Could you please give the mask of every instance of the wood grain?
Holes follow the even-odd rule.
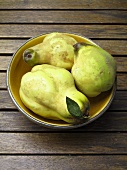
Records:
[[[24,116],[21,112],[17,111],[0,111],[0,131],[3,132],[18,132],[16,131],[25,132],[55,132],[53,131],[57,132],[58,130],[51,129],[38,125],[34,123]],[[126,120],[127,111],[123,112],[115,112],[107,111],[106,113],[95,121],[91,123],[86,126],[76,129],[68,130],[70,133],[74,131],[77,132],[83,132],[81,131],[88,132],[113,132],[126,132],[127,130],[127,118]],[[60,132],[63,133],[62,129]]]
[[[118,74],[117,77],[117,89],[120,90],[127,90],[127,74]]]
[[[96,0],[87,0],[77,1],[71,0],[67,1],[53,0],[55,1],[48,0],[44,1],[40,0],[0,0],[0,169],[3,170],[17,169],[15,170],[25,169],[50,170],[48,169],[57,170],[84,170],[127,170],[127,121],[126,117],[127,113],[127,32],[127,0],[104,0],[100,1]],[[103,48],[113,55],[117,63],[117,89],[115,97],[110,107],[100,118],[88,125],[77,129],[62,131],[47,129],[36,124],[27,119],[22,113],[17,110],[10,97],[6,87],[6,73],[8,65],[13,53],[28,39],[34,36],[48,32],[70,32],[82,35],[92,39]]]
[[[70,24],[66,25],[58,24],[53,24],[52,26],[49,24],[44,24],[46,25],[40,24],[36,24],[36,27],[35,24],[12,24],[14,25],[6,24],[0,24],[0,37],[11,38],[28,38],[49,32],[67,32],[74,33],[91,38],[103,38],[115,39],[113,38],[126,39],[127,37],[127,25],[99,25],[95,24],[91,25],[82,24],[78,25]]]
[[[114,57],[117,65],[117,72],[127,72],[127,56],[124,57],[120,56],[116,56],[118,57]],[[6,71],[11,60],[12,56],[13,55],[8,55],[10,56],[0,56],[0,70],[5,71]]]
[[[31,1],[31,0],[24,1],[18,0],[15,1],[11,0],[0,0],[0,9],[126,9],[127,4],[126,0],[111,0],[113,1],[105,0],[101,1],[95,0],[90,0],[92,1],[86,0],[79,1],[71,0],[65,0],[63,1],[57,0],[51,1],[53,0],[48,0],[44,1],[40,0],[36,1],[36,0]]]
[[[94,24],[97,23],[101,24],[106,23],[106,24],[109,23],[115,24],[113,23],[126,24],[127,22],[127,11],[123,10],[122,11],[118,10],[79,10],[75,11],[71,10],[66,11],[66,12],[61,10],[55,11],[57,10],[51,10],[50,12],[47,10],[28,10],[30,11],[22,10],[1,10],[0,13],[0,23],[42,23],[51,23],[49,24],[58,23],[66,23],[73,24],[73,23],[77,24],[90,23]],[[85,19],[84,17],[85,15]]]
[[[116,91],[116,93],[113,101],[109,109],[109,110],[118,111],[126,111],[127,109],[127,91],[124,91],[124,94],[123,91]],[[14,104],[13,104],[11,99],[7,90],[0,90],[0,109],[14,109],[16,108]]]
[[[6,73],[0,73],[0,88],[3,88],[1,89],[6,88]]]
[[[16,132],[18,133],[0,133],[1,144],[0,147],[0,153],[3,154],[9,154],[9,153],[13,154],[17,153],[22,154],[38,154],[36,153],[45,154],[105,154],[127,154],[127,134],[123,133],[112,133],[114,132],[108,133],[100,133],[102,132],[94,133],[79,133],[28,133],[20,133]]]
[[[115,55],[125,55],[126,57],[127,53],[127,45],[126,40],[92,40],[96,43],[109,52],[110,54]],[[14,53],[19,47],[25,43],[27,39],[0,39],[0,53]]]
[[[0,54],[0,70],[5,71],[6,71],[8,67],[12,57],[12,55],[10,56],[1,56]],[[1,76],[0,75],[0,77],[1,77]]]
[[[117,76],[117,90],[127,90],[127,72],[126,74],[122,74],[118,73]],[[6,89],[6,73],[2,73],[4,72],[0,73],[0,89]]]
[[[85,166],[85,170],[102,170],[100,169],[107,170],[126,170],[127,168],[126,161],[127,163],[127,156],[125,155],[116,156],[118,155],[109,156],[111,155],[105,156],[107,155],[93,156],[73,156],[69,155],[65,156],[59,156],[55,155],[53,156],[1,156],[0,163],[2,170],[16,169],[17,170],[21,169],[25,170],[25,169],[29,170],[34,169],[38,170],[42,169],[47,170],[57,170],[55,169],[64,170],[83,170]],[[76,163],[77,161],[77,165]]]
[[[115,59],[117,66],[117,71],[120,72],[127,72],[127,56],[125,57],[115,57]]]

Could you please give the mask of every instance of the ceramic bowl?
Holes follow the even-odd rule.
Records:
[[[34,37],[25,42],[14,54],[11,60],[7,70],[7,88],[11,98],[14,103],[19,111],[29,118],[30,120],[34,121],[34,122],[46,127],[60,129],[71,129],[79,127],[86,125],[91,122],[95,120],[103,114],[109,107],[114,97],[116,89],[116,81],[113,86],[109,91],[102,93],[98,96],[93,98],[89,98],[91,106],[90,110],[90,114],[91,118],[87,121],[83,123],[75,125],[71,124],[61,121],[56,121],[48,119],[46,119],[34,113],[27,108],[25,106],[22,102],[19,95],[20,82],[23,75],[27,72],[31,70],[31,67],[26,64],[23,60],[23,57],[22,57],[24,50],[39,43],[41,43],[47,34],[43,34],[45,35],[40,35],[36,37]],[[66,33],[68,35],[74,38],[79,42],[85,42],[96,45],[94,42],[87,38],[79,35],[74,34],[70,34]]]

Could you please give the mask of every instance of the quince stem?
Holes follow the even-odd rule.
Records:
[[[89,116],[89,107],[85,109],[85,112],[82,112],[80,109],[79,105],[73,100],[68,97],[66,97],[67,108],[69,112],[73,117],[77,119],[82,119],[80,120],[88,118]]]
[[[87,44],[83,42],[79,42],[73,45],[73,46],[76,52],[77,51],[81,48],[80,47],[88,45]]]

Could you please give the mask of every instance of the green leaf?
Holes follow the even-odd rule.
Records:
[[[83,114],[80,109],[79,105],[73,100],[68,97],[66,97],[66,100],[67,108],[70,114],[74,117],[79,119],[83,118]]]

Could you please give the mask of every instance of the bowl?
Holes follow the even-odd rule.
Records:
[[[87,125],[88,124],[95,120],[103,114],[109,107],[114,97],[116,89],[116,81],[113,86],[109,91],[101,93],[101,94],[96,97],[92,98],[88,98],[90,102],[91,106],[90,111],[90,119],[82,123],[78,124],[70,124],[63,121],[46,119],[34,113],[26,107],[25,106],[22,102],[19,95],[20,82],[23,75],[31,70],[31,67],[26,64],[23,60],[23,58],[22,56],[24,51],[28,48],[42,42],[45,37],[48,33],[46,34],[40,35],[36,37],[34,37],[25,42],[14,54],[9,64],[7,71],[7,88],[10,96],[13,102],[19,111],[22,113],[31,120],[36,123],[46,127],[60,129],[71,129],[76,128]],[[91,40],[85,37],[79,35],[68,33],[64,33],[74,38],[79,42],[85,42],[99,46],[96,44]]]

